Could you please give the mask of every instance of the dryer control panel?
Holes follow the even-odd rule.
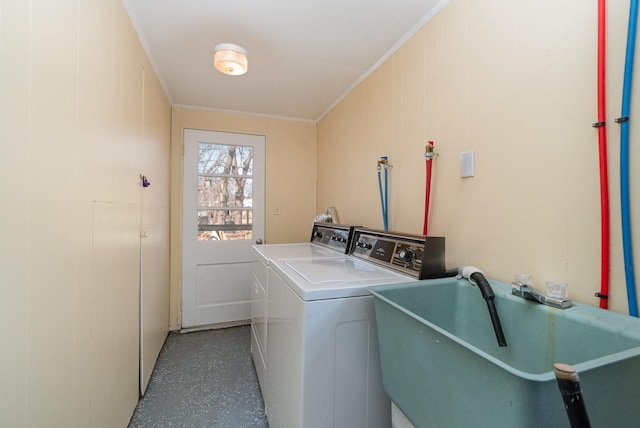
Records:
[[[445,237],[435,237],[420,235],[412,235],[361,228],[355,229],[350,251],[350,255],[411,275],[417,279],[436,278],[442,276],[445,271]]]
[[[310,242],[339,250],[343,253],[347,253],[351,245],[351,241],[353,237],[355,226],[339,225],[339,224],[319,222],[315,222],[312,229],[312,234]]]

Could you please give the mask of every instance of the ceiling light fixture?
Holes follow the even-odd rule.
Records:
[[[241,75],[246,73],[248,65],[247,56],[247,51],[238,45],[227,43],[215,45],[214,65],[217,70],[228,75]]]

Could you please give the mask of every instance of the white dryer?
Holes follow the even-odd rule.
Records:
[[[280,259],[307,258],[317,259],[344,256],[349,250],[355,227],[330,223],[316,222],[313,226],[310,241],[306,243],[276,244],[254,245],[253,252],[255,259],[252,265],[254,286],[253,287],[251,324],[252,328],[251,343],[251,351],[265,403],[268,401],[266,372],[267,350],[267,322],[268,306],[267,302],[268,286],[267,272],[272,260]]]
[[[404,235],[356,228],[350,254],[331,257],[288,258],[272,259],[268,268],[268,291],[266,384],[263,388],[267,415],[271,428],[290,427],[317,428],[337,427],[354,428],[387,428],[391,426],[390,401],[383,389],[379,358],[373,299],[366,288],[376,285],[409,282],[425,276],[436,276],[444,273],[444,238]]]

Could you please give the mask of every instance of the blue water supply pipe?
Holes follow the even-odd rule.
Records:
[[[388,166],[389,168],[387,156],[382,156],[377,164],[377,173],[382,213],[384,229],[386,231],[388,231]],[[384,168],[384,192],[383,189],[381,174]]]
[[[626,283],[628,302],[629,315],[638,317],[638,310],[635,281],[632,242],[631,237],[629,175],[629,122],[631,98],[632,80],[634,61],[638,8],[638,0],[631,0],[630,5],[629,19],[623,84],[621,117],[615,120],[620,124],[620,176],[621,198],[621,215],[623,251]]]
[[[388,164],[384,171],[385,197],[384,203],[385,205],[385,215],[384,228],[386,232],[388,229],[389,202],[388,193],[389,195],[388,188]]]

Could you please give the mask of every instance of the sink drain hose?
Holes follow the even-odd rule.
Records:
[[[459,268],[459,276],[468,279],[472,284],[476,285],[480,289],[482,296],[486,302],[492,324],[499,347],[506,347],[507,345],[495,304],[495,295],[488,280],[485,277],[481,270],[473,266],[464,266]]]

